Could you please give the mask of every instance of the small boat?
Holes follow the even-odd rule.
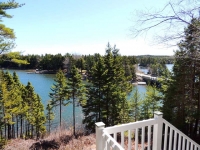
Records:
[[[35,74],[35,72],[27,72],[27,74]]]
[[[146,82],[138,82],[138,85],[146,85]]]

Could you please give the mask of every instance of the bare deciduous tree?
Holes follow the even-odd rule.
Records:
[[[177,41],[178,42],[185,37],[184,30],[184,28],[191,24],[191,20],[195,18],[199,18],[200,10],[200,1],[198,0],[179,0],[174,2],[170,1],[164,6],[159,10],[154,11],[150,10],[142,11],[137,12],[137,18],[136,23],[131,29],[131,31],[134,37],[136,37],[140,35],[145,34],[151,30],[154,29],[154,37],[156,42],[159,43],[163,43],[171,46],[172,45],[177,45]],[[194,36],[199,37],[200,33],[200,26],[198,25],[193,26],[198,30],[199,30],[199,35],[198,33]]]

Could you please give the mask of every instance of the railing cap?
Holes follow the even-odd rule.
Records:
[[[163,115],[163,113],[159,111],[155,111],[154,114],[155,115],[159,116]]]
[[[104,127],[106,125],[102,122],[98,122],[94,124],[98,127]]]

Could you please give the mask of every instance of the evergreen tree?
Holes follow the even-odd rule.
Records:
[[[125,77],[125,73],[123,65],[121,56],[119,55],[119,51],[114,45],[113,49],[108,42],[106,50],[106,54],[102,59],[100,56],[96,55],[95,59],[97,59],[94,64],[94,65],[89,73],[89,81],[87,97],[88,97],[86,103],[83,107],[83,111],[85,115],[84,123],[86,123],[86,127],[90,127],[90,131],[94,131],[94,128],[92,128],[92,124],[97,121],[103,121],[107,126],[111,126],[117,124],[126,122],[130,121],[128,116],[129,112],[128,103],[126,98],[127,94],[131,91],[132,88],[128,78]]]
[[[60,118],[60,127],[62,123],[62,105],[64,105],[65,106],[69,104],[69,95],[67,81],[65,76],[63,72],[61,71],[63,70],[59,70],[57,74],[56,73],[56,78],[54,79],[55,83],[53,85],[51,89],[52,93],[49,94],[50,98],[51,98],[52,106],[54,107],[59,106],[59,110],[60,110],[59,114]]]
[[[126,99],[127,93],[131,92],[132,87],[129,81],[129,78],[125,77],[125,74],[122,62],[122,58],[119,54],[119,49],[117,49],[114,45],[113,49],[108,42],[108,44],[106,50],[105,61],[105,65],[107,70],[108,70],[106,75],[107,81],[105,85],[106,89],[105,90],[106,97],[105,95],[106,109],[106,118],[105,123],[110,126],[120,123],[124,123],[123,119],[121,118],[125,118],[128,110],[126,105],[127,105]]]
[[[142,102],[141,96],[139,92],[137,87],[134,87],[133,95],[130,99],[130,111],[131,115],[133,118],[133,119],[135,122],[139,120],[141,111],[140,109],[141,105],[141,100]]]
[[[75,109],[76,105],[80,105],[83,100],[84,102],[84,97],[85,89],[84,85],[82,83],[82,79],[81,75],[80,75],[78,70],[75,66],[75,64],[72,68],[70,75],[70,77],[68,79],[68,83],[70,91],[70,98],[72,99],[73,109],[73,133],[74,137],[76,135],[75,128]]]
[[[96,62],[88,74],[88,80],[89,84],[87,86],[87,99],[86,104],[83,105],[83,112],[85,117],[83,121],[83,123],[87,126],[85,127],[92,130],[95,123],[95,122],[99,122],[102,121],[103,115],[102,116],[102,111],[105,111],[104,104],[104,93],[105,87],[104,87],[106,83],[106,77],[105,79],[108,70],[105,67],[104,60],[102,56],[99,55],[101,54],[97,54],[95,63]],[[92,112],[94,113],[91,113]]]
[[[44,107],[41,101],[41,99],[38,94],[36,96],[35,94],[34,108],[32,112],[33,117],[30,122],[35,128],[36,136],[36,137],[38,140],[42,132],[43,133],[44,133],[46,129],[45,128],[44,123],[45,125],[46,119],[44,113]],[[32,133],[33,135],[33,132]]]
[[[199,90],[200,88],[200,62],[199,60],[200,56],[199,37],[197,29],[200,25],[199,19],[193,19],[190,24],[185,30],[185,38],[178,44],[179,50],[175,54],[175,63],[173,69],[173,73],[171,77],[162,81],[163,86],[161,90],[164,96],[163,98],[164,102],[163,109],[164,117],[170,122],[182,131],[193,139],[197,139],[197,131],[199,122],[200,102]]]
[[[10,73],[6,72],[5,73],[1,72],[0,77],[0,107],[1,111],[0,115],[1,119],[0,125],[1,129],[0,130],[1,138],[5,137],[7,139],[15,138],[17,136],[18,138],[19,128],[20,130],[20,136],[23,137],[25,133],[26,138],[30,137],[33,138],[34,134],[34,131],[36,131],[36,136],[39,137],[40,133],[44,132],[45,131],[44,122],[45,124],[45,119],[43,107],[41,100],[35,93],[33,88],[30,82],[29,82],[26,87],[21,84],[17,75],[14,71],[13,76]],[[2,132],[3,127],[4,128],[4,132]],[[20,119],[20,123],[19,125],[19,121]]]
[[[3,85],[2,87],[3,83],[3,76],[4,72],[2,71],[0,71],[0,142],[2,142],[3,137],[4,139],[3,135],[4,121],[3,117],[4,119],[4,112],[3,97]]]
[[[144,100],[142,101],[141,110],[142,108],[141,118],[143,119],[147,119],[152,118],[155,111],[159,111],[160,110],[161,102],[161,96],[157,89],[156,90],[156,86],[152,86],[148,85],[146,91]]]
[[[47,112],[46,117],[47,122],[48,120],[49,131],[48,131],[50,134],[51,130],[51,121],[54,119],[55,115],[52,110],[53,108],[52,103],[50,100],[46,107]]]
[[[13,29],[11,29],[7,27],[3,24],[0,24],[0,34],[1,32],[0,37],[0,54],[4,52],[8,51],[14,47],[15,46],[14,41],[15,37],[16,39]],[[9,15],[6,11],[10,9],[14,9],[23,6],[13,0],[12,1],[4,2],[0,2],[0,20],[2,23],[2,19],[3,17],[8,18],[12,18],[12,15]]]

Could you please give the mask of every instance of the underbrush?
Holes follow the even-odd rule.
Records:
[[[86,136],[84,136],[83,132],[79,131],[78,130],[76,138],[73,136],[73,134],[72,130],[68,129],[57,129],[50,134],[46,136],[42,139],[37,140],[27,139],[29,140],[21,139],[13,139],[7,142],[4,149],[7,150],[51,150],[95,150],[96,148],[95,141],[96,143],[95,134],[91,134]]]

